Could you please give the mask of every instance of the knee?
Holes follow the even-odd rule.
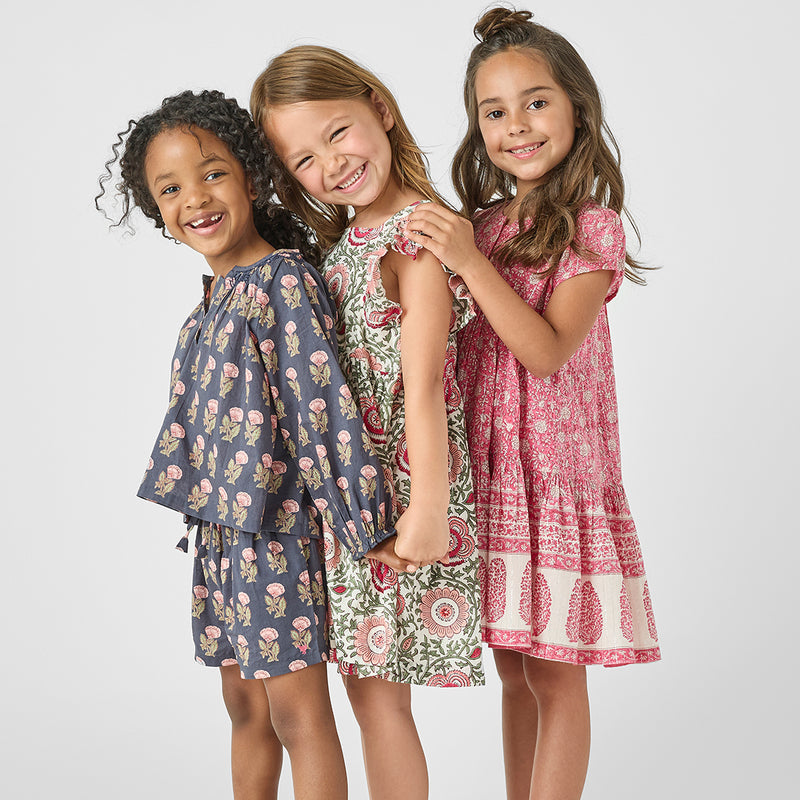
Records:
[[[271,716],[271,724],[281,744],[290,755],[297,750],[299,746],[313,738],[318,731],[319,727],[318,723],[307,714],[298,709],[273,708]]]
[[[262,681],[258,680],[248,680],[240,677],[237,666],[235,675],[223,673],[222,686],[223,699],[233,727],[241,727],[254,724],[261,725],[269,722],[269,709],[267,697]]]
[[[526,676],[523,664],[523,657],[520,653],[499,651],[495,652],[495,665],[504,691],[516,694],[530,694],[530,689],[526,680]]]
[[[362,730],[396,724],[401,718],[413,719],[411,708],[410,691],[407,685],[394,683],[378,678],[357,678],[346,675],[343,680],[354,716]]]
[[[572,697],[586,693],[586,671],[584,666],[533,658],[526,658],[524,666],[525,679],[532,692],[540,703],[562,698]]]
[[[318,664],[303,670],[268,679],[270,716],[272,726],[279,740],[289,753],[312,746],[320,740],[337,736],[328,690],[325,664]]]

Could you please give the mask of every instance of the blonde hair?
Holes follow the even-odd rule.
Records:
[[[490,57],[509,50],[531,51],[544,60],[558,85],[565,91],[580,122],[570,153],[550,173],[545,183],[532,189],[522,198],[519,207],[519,232],[496,251],[500,263],[522,262],[532,266],[544,260],[548,266],[537,274],[543,278],[554,272],[563,253],[569,246],[585,257],[595,256],[574,240],[578,211],[589,200],[627,215],[638,238],[638,229],[624,206],[624,183],[621,172],[619,147],[605,121],[598,87],[586,64],[571,44],[558,33],[531,21],[532,13],[497,6],[486,12],[473,28],[479,42],[470,54],[464,85],[464,101],[468,118],[468,130],[456,153],[452,167],[452,180],[466,215],[471,217],[476,210],[514,197],[514,179],[491,162],[480,131],[475,86],[477,70]],[[645,283],[638,271],[645,269],[626,252],[626,277],[639,284]]]
[[[372,92],[386,105],[394,120],[394,126],[387,132],[392,154],[392,173],[402,188],[410,189],[433,201],[444,203],[428,179],[427,160],[415,142],[400,112],[395,98],[382,82],[371,72],[336,50],[316,45],[304,45],[292,48],[272,59],[253,85],[250,102],[251,112],[257,126],[263,133],[270,110],[280,106],[309,101],[359,99],[371,103]],[[319,202],[308,193],[282,164],[274,178],[276,193],[285,206],[296,213],[315,231],[323,248],[328,248],[338,241],[349,221],[346,207]]]

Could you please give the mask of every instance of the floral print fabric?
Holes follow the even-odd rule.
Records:
[[[192,603],[192,624],[197,661],[208,666],[239,665],[241,678],[260,679],[299,670],[328,659],[328,648],[325,629],[326,607],[321,540],[272,532],[250,533],[202,521],[197,530]]]
[[[138,495],[179,511],[191,517],[249,532],[269,531],[320,538],[322,528],[331,528],[356,558],[394,532],[385,525],[392,489],[378,473],[378,461],[338,364],[332,340],[335,314],[319,274],[294,251],[277,251],[253,266],[233,268],[219,283],[209,302],[198,306],[181,329],[173,361],[169,407]]]
[[[329,590],[331,655],[344,673],[362,676],[377,676],[406,683],[446,686],[465,686],[483,683],[479,629],[479,603],[473,498],[461,398],[455,379],[455,333],[473,313],[463,281],[450,275],[454,298],[450,337],[447,348],[444,387],[448,422],[450,461],[450,564],[426,567],[413,574],[401,574],[367,558],[357,563],[343,556],[339,543],[326,534],[325,551]],[[326,257],[323,270],[340,313],[339,342],[340,363],[357,399],[385,475],[392,481],[396,493],[389,517],[392,524],[409,502],[410,475],[405,436],[404,400],[400,353],[400,306],[386,298],[381,280],[380,261],[390,248],[413,257],[418,247],[401,234],[411,207],[395,214],[378,228],[349,228]]]
[[[336,314],[320,275],[294,251],[277,251],[253,266],[232,268],[210,296],[209,291],[181,328],[172,364],[169,407],[138,495],[184,513],[198,527],[192,609],[198,660],[216,666],[238,662],[243,677],[268,677],[326,659],[324,582],[320,554],[323,530],[339,538],[349,558],[358,558],[395,531],[387,523],[391,491],[340,368],[333,335]]]
[[[528,655],[573,663],[615,665],[659,660],[660,650],[639,541],[622,484],[615,383],[607,314],[605,304],[588,336],[568,362],[546,380],[535,377],[519,364],[481,313],[459,335],[458,380],[464,395],[475,485],[483,613],[482,637],[490,646],[513,649]],[[588,203],[577,216],[577,240],[599,257],[589,261],[568,248],[551,278],[538,281],[530,267],[519,264],[496,267],[502,276],[527,303],[542,313],[556,287],[569,278],[593,270],[612,270],[614,274],[606,300],[615,297],[623,278],[626,238],[617,213]],[[475,244],[487,258],[518,231],[517,223],[506,218],[500,205],[475,215]]]

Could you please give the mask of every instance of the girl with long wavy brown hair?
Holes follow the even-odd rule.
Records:
[[[481,312],[460,334],[458,376],[464,399],[476,497],[482,597],[482,638],[492,648],[503,687],[503,733],[508,800],[574,800],[581,796],[588,766],[590,730],[585,664],[621,665],[659,660],[660,652],[641,551],[621,479],[616,394],[606,307],[627,277],[640,284],[639,266],[627,252],[622,222],[624,191],[617,146],[604,120],[597,84],[576,49],[556,32],[532,22],[530,12],[497,7],[486,12],[474,28],[478,42],[469,59],[464,89],[469,128],[453,163],[453,181],[469,220],[433,203],[417,208],[408,220],[408,237],[428,250],[465,281]]]

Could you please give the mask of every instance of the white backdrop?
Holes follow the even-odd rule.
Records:
[[[460,81],[483,0],[276,3],[139,0],[126,6],[78,0],[72,3],[20,3],[4,13],[1,215],[8,247],[2,284],[3,410],[2,728],[0,794],[9,798],[229,798],[228,729],[216,672],[193,664],[189,622],[190,559],[171,550],[181,528],[178,515],[135,499],[135,492],[165,407],[169,364],[177,328],[198,297],[202,258],[161,238],[143,222],[133,238],[109,231],[91,201],[117,130],[183,88],[220,88],[246,105],[252,81],[271,55],[298,42],[324,43],[344,50],[379,73],[392,88],[418,141],[430,154],[433,176],[450,199],[449,160],[464,129]],[[755,4],[696,0],[654,4],[633,0],[542,2],[531,10],[574,42],[599,81],[622,152],[631,208],[642,230],[644,260],[663,267],[643,290],[629,284],[610,308],[618,378],[625,480],[642,539],[664,656],[660,664],[590,672],[594,739],[586,798],[785,798],[793,794],[798,636],[792,579],[798,562],[796,496],[798,437],[795,305],[799,287],[791,201],[797,190],[795,13],[776,0]],[[415,691],[415,712],[429,760],[433,800],[502,798],[498,681],[489,658],[490,681],[484,689]],[[339,683],[330,675],[354,800],[366,798],[357,731]],[[292,797],[287,767],[281,797]]]

